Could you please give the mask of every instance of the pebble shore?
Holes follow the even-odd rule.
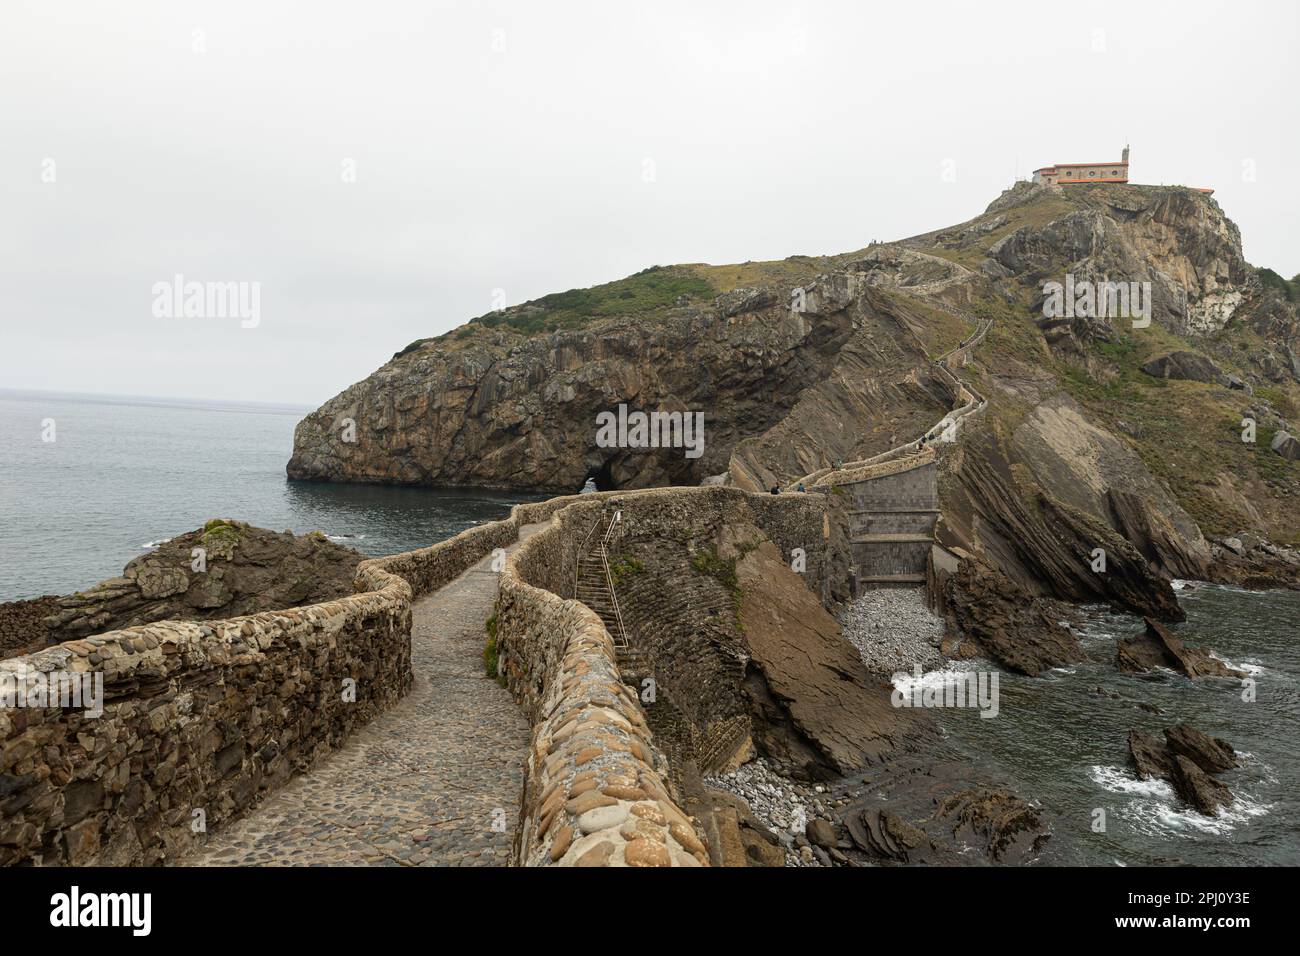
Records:
[[[792,781],[778,774],[765,759],[758,758],[729,773],[704,779],[705,785],[739,796],[747,802],[755,816],[780,840],[785,851],[786,866],[804,866],[833,865],[824,851],[810,846],[805,835],[806,823],[818,817],[828,818],[832,815],[821,794],[824,788],[806,786]]]
[[[944,633],[944,621],[932,613],[926,605],[924,591],[918,588],[882,588],[868,591],[838,615],[843,634],[859,652],[866,667],[874,674],[888,676],[899,670],[909,672],[917,663],[927,672],[943,665],[938,649]],[[787,866],[829,866],[835,864],[824,849],[810,845],[804,832],[808,820],[833,818],[831,799],[822,787],[799,784],[779,774],[766,760],[758,758],[728,774],[706,778],[705,784],[745,799],[755,816],[776,835],[784,847]]]
[[[943,664],[939,649],[944,633],[944,621],[932,613],[926,604],[924,590],[920,588],[878,588],[867,592],[841,612],[839,620],[843,634],[858,650],[865,665],[871,673],[887,677],[898,671],[910,672],[918,663],[924,671],[937,669]]]

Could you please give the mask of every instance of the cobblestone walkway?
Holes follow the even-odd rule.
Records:
[[[443,588],[414,604],[412,641],[413,689],[400,703],[357,732],[340,748],[253,809],[249,815],[213,834],[207,844],[179,862],[185,865],[316,865],[343,864],[453,866],[507,864],[516,824],[530,727],[507,691],[485,676],[482,657],[486,627],[497,593],[497,574],[490,570],[490,556]],[[543,527],[539,524],[522,528],[521,540]]]

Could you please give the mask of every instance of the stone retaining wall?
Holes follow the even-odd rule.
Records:
[[[925,575],[940,510],[937,485],[937,464],[932,454],[888,463],[887,467],[866,477],[838,485],[848,499],[850,540],[859,581],[904,576]]]
[[[579,547],[603,510],[621,509],[624,534],[676,536],[724,521],[755,523],[786,552],[796,546],[807,550],[810,585],[824,590],[824,502],[819,495],[774,496],[751,494],[725,487],[659,489],[583,497],[554,511],[551,525],[527,540],[509,560],[501,576],[496,628],[501,673],[534,724],[515,850],[516,862],[523,865],[634,866],[707,866],[707,849],[672,793],[667,764],[655,744],[638,697],[621,681],[612,639],[598,616],[579,602],[561,596],[571,592]]]

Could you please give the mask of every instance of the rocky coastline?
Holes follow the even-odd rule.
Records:
[[[196,621],[220,619],[329,601],[353,593],[356,568],[363,558],[358,552],[331,542],[319,531],[300,536],[288,531],[278,533],[233,520],[215,518],[203,527],[174,537],[128,562],[121,574],[71,594],[0,603],[0,657],[12,657],[109,631],[167,620]]]

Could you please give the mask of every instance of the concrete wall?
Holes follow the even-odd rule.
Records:
[[[904,470],[893,470],[858,481],[837,485],[847,497],[852,551],[859,581],[865,583],[872,579],[925,575],[935,526],[940,511],[937,484],[937,462],[931,458]]]

